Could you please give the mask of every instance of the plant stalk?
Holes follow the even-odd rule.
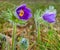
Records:
[[[15,50],[16,46],[15,40],[16,38],[16,23],[13,23],[13,29],[12,40],[12,50]]]

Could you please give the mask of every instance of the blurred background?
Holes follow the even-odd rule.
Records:
[[[44,10],[47,7],[48,8],[49,5],[52,5],[55,6],[55,8],[57,11],[56,23],[53,25],[54,30],[57,32],[57,36],[54,35],[56,37],[58,36],[58,40],[56,40],[57,38],[54,39],[53,37],[54,41],[50,41],[52,43],[52,45],[49,46],[47,47],[46,47],[44,42],[50,39],[48,39],[46,40],[46,38],[45,38],[47,35],[45,33],[47,33],[48,30],[48,28],[45,26],[44,25],[41,25],[42,29],[41,29],[41,33],[43,33],[41,36],[42,36],[42,39],[43,39],[43,44],[42,45],[44,45],[44,47],[43,46],[42,47],[40,46],[41,48],[44,48],[44,49],[41,49],[41,50],[44,50],[45,48],[49,48],[47,50],[60,50],[59,48],[60,48],[60,45],[59,44],[60,44],[60,0],[0,0],[0,33],[5,34],[5,35],[8,35],[10,38],[12,37],[12,34],[11,34],[12,33],[12,24],[8,22],[5,18],[5,13],[1,13],[7,10],[7,8],[11,9],[12,11],[15,11],[15,9],[18,6],[22,4],[24,4],[24,3],[27,4],[27,6],[32,9],[32,13],[34,14],[37,9],[41,9]],[[34,23],[34,20],[32,16],[32,19],[31,19],[28,21],[28,24],[26,26],[22,27],[21,26],[17,26],[17,34],[18,34],[17,36],[20,34],[21,37],[22,35],[30,40],[30,44],[34,43],[36,41],[36,34],[35,34],[36,33],[35,23]],[[29,50],[40,50],[40,49],[35,49],[35,48],[38,48],[37,45],[33,46],[31,48],[29,47],[30,49]],[[50,49],[50,47],[52,47],[52,49]],[[54,49],[54,48],[57,48],[57,49]],[[28,34],[28,33],[30,33]],[[53,44],[53,43],[55,43]],[[53,46],[53,45],[55,45]],[[33,16],[34,16],[34,15]],[[44,48],[45,47],[45,48]],[[32,49],[31,49],[32,48]]]

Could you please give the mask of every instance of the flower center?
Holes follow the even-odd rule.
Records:
[[[23,17],[22,16],[24,15],[24,11],[22,10],[20,10],[19,16]]]

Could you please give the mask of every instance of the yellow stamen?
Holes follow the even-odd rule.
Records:
[[[24,15],[24,11],[22,10],[20,10],[19,16],[23,17],[22,16]]]

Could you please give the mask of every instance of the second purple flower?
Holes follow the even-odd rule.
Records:
[[[49,23],[52,23],[56,21],[56,8],[55,10],[53,6],[50,6],[49,9],[47,9],[44,13],[42,17],[43,17],[43,19]]]

